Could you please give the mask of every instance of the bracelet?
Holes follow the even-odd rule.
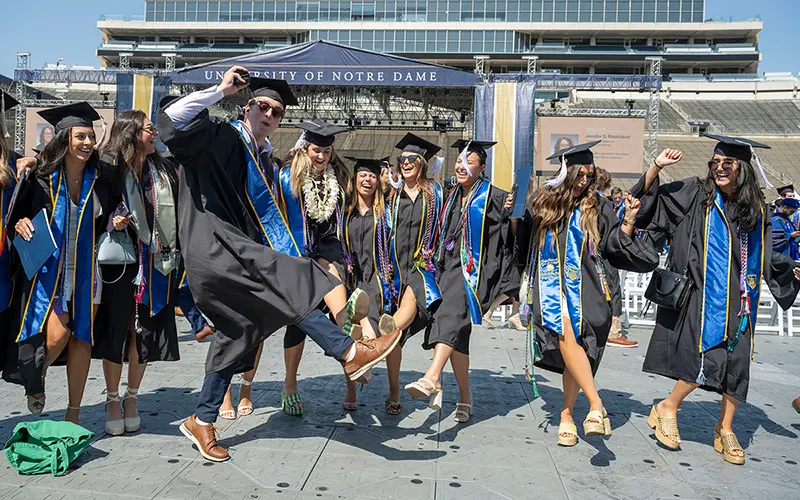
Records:
[[[657,167],[660,171],[661,170],[665,167],[660,166],[657,162],[657,160],[653,160],[653,165]]]
[[[627,226],[631,226],[632,228],[635,224],[635,219],[634,221],[630,221],[627,219],[623,219],[622,224],[622,225]]]

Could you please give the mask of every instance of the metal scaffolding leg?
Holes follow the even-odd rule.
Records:
[[[522,59],[527,61],[527,74],[535,75],[537,72],[537,65],[539,57],[537,56],[523,56]]]
[[[26,116],[25,107],[25,85],[22,81],[16,80],[14,88],[15,94],[15,98],[20,104],[15,109],[14,136],[14,150],[19,154],[24,155]],[[29,68],[29,63],[30,53],[17,53],[17,69],[21,70],[25,70]]]
[[[660,85],[652,85],[650,89],[650,93],[648,105],[646,123],[648,138],[645,154],[645,170],[657,158],[658,152],[658,139],[659,125],[660,103]],[[647,57],[650,67],[649,75],[652,77],[662,77],[662,63],[663,59],[659,57]]]
[[[178,57],[177,53],[166,53],[161,55],[165,58],[165,68],[167,72],[175,71],[176,67],[176,58]]]
[[[475,61],[475,68],[474,72],[482,77],[485,82],[488,78],[488,70],[487,72],[488,60],[491,58],[487,55],[477,55],[472,57]]]
[[[120,59],[119,62],[119,68],[125,70],[130,70],[130,60],[134,54],[130,52],[124,52],[119,54]]]

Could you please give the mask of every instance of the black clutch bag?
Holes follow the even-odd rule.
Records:
[[[659,306],[675,310],[680,310],[685,306],[694,285],[693,281],[688,275],[689,252],[692,245],[688,241],[686,265],[682,273],[669,270],[672,257],[672,248],[670,252],[665,268],[657,268],[653,273],[644,295],[647,300]],[[694,215],[695,211],[693,202],[691,209],[690,238],[692,238],[695,221]],[[698,201],[696,196],[694,202]]]

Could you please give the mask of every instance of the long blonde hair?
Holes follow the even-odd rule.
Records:
[[[420,164],[421,167],[417,178],[417,182],[422,192],[427,196],[433,196],[433,182],[428,176],[428,162],[424,157],[420,155],[415,162]],[[390,199],[394,199],[398,191],[395,187],[391,187]]]
[[[8,162],[10,155],[5,138],[0,137],[0,189],[7,188],[12,177],[11,169]]]
[[[385,216],[385,202],[380,176],[377,180],[372,206],[375,218],[381,218]],[[356,182],[358,172],[355,172],[349,186],[347,193],[347,204],[346,213],[349,215],[358,209],[358,200],[359,195],[357,191]]]
[[[581,212],[581,228],[589,237],[589,241],[595,246],[599,244],[600,238],[598,226],[599,210],[599,205],[596,193],[597,171],[584,192],[581,194],[582,198],[575,198],[572,193],[581,165],[573,165],[568,168],[567,178],[564,183],[555,188],[542,188],[537,191],[531,203],[530,210],[534,218],[536,244],[540,249],[544,244],[546,234],[551,231],[555,233],[562,221],[568,221],[574,210],[575,206],[579,201]]]
[[[299,199],[302,192],[302,187],[307,174],[313,168],[312,161],[308,155],[307,150],[310,145],[307,145],[299,149],[290,151],[283,164],[290,164],[290,179],[291,189],[293,197]],[[332,146],[331,156],[329,164],[334,170],[339,185],[342,190],[347,191],[350,177],[346,167],[336,154]]]

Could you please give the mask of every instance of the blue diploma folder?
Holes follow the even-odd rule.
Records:
[[[44,265],[47,260],[52,256],[56,249],[56,243],[47,218],[46,210],[42,209],[32,220],[34,231],[30,241],[25,241],[19,234],[14,238],[13,244],[19,255],[26,274],[30,281],[35,276]]]

